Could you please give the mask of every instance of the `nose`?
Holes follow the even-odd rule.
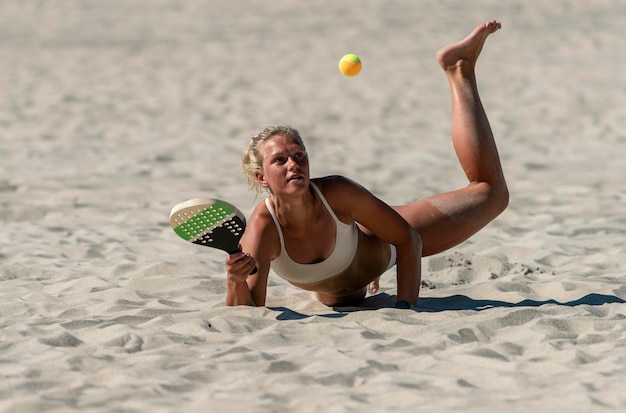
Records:
[[[289,157],[288,160],[287,164],[289,169],[299,169],[299,165],[297,161],[292,157]]]

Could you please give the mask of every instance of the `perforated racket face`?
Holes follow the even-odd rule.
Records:
[[[209,199],[196,199],[181,203],[174,207],[170,215],[170,223],[174,231],[185,240],[197,244],[220,249],[230,254],[239,251],[238,245],[245,228],[245,219],[242,213],[234,206],[224,201]]]

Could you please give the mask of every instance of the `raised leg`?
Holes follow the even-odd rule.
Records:
[[[475,76],[475,65],[487,37],[502,27],[499,22],[492,21],[479,25],[464,40],[442,48],[437,55],[437,59],[446,74],[450,87],[452,104],[452,141],[458,158],[469,182],[468,186],[458,190],[437,195],[405,205],[394,207],[418,232],[422,238],[424,255],[431,255],[447,249],[467,239],[491,221],[505,209],[508,204],[508,192],[499,157],[490,125],[479,96]]]

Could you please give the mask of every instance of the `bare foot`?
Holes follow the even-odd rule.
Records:
[[[479,56],[485,41],[488,36],[501,28],[501,24],[494,20],[480,25],[473,30],[466,38],[458,42],[442,48],[437,54],[437,61],[444,70],[462,63],[466,68],[473,69]]]
[[[376,294],[379,291],[380,287],[379,283],[380,281],[380,277],[377,278],[369,284],[368,289],[368,293],[372,295]]]

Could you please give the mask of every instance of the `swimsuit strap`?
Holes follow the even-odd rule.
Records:
[[[328,203],[326,199],[319,188],[318,189],[317,185],[312,182],[310,182],[311,187],[313,188],[322,202],[328,212],[336,223],[343,223],[337,217],[333,210]]]

